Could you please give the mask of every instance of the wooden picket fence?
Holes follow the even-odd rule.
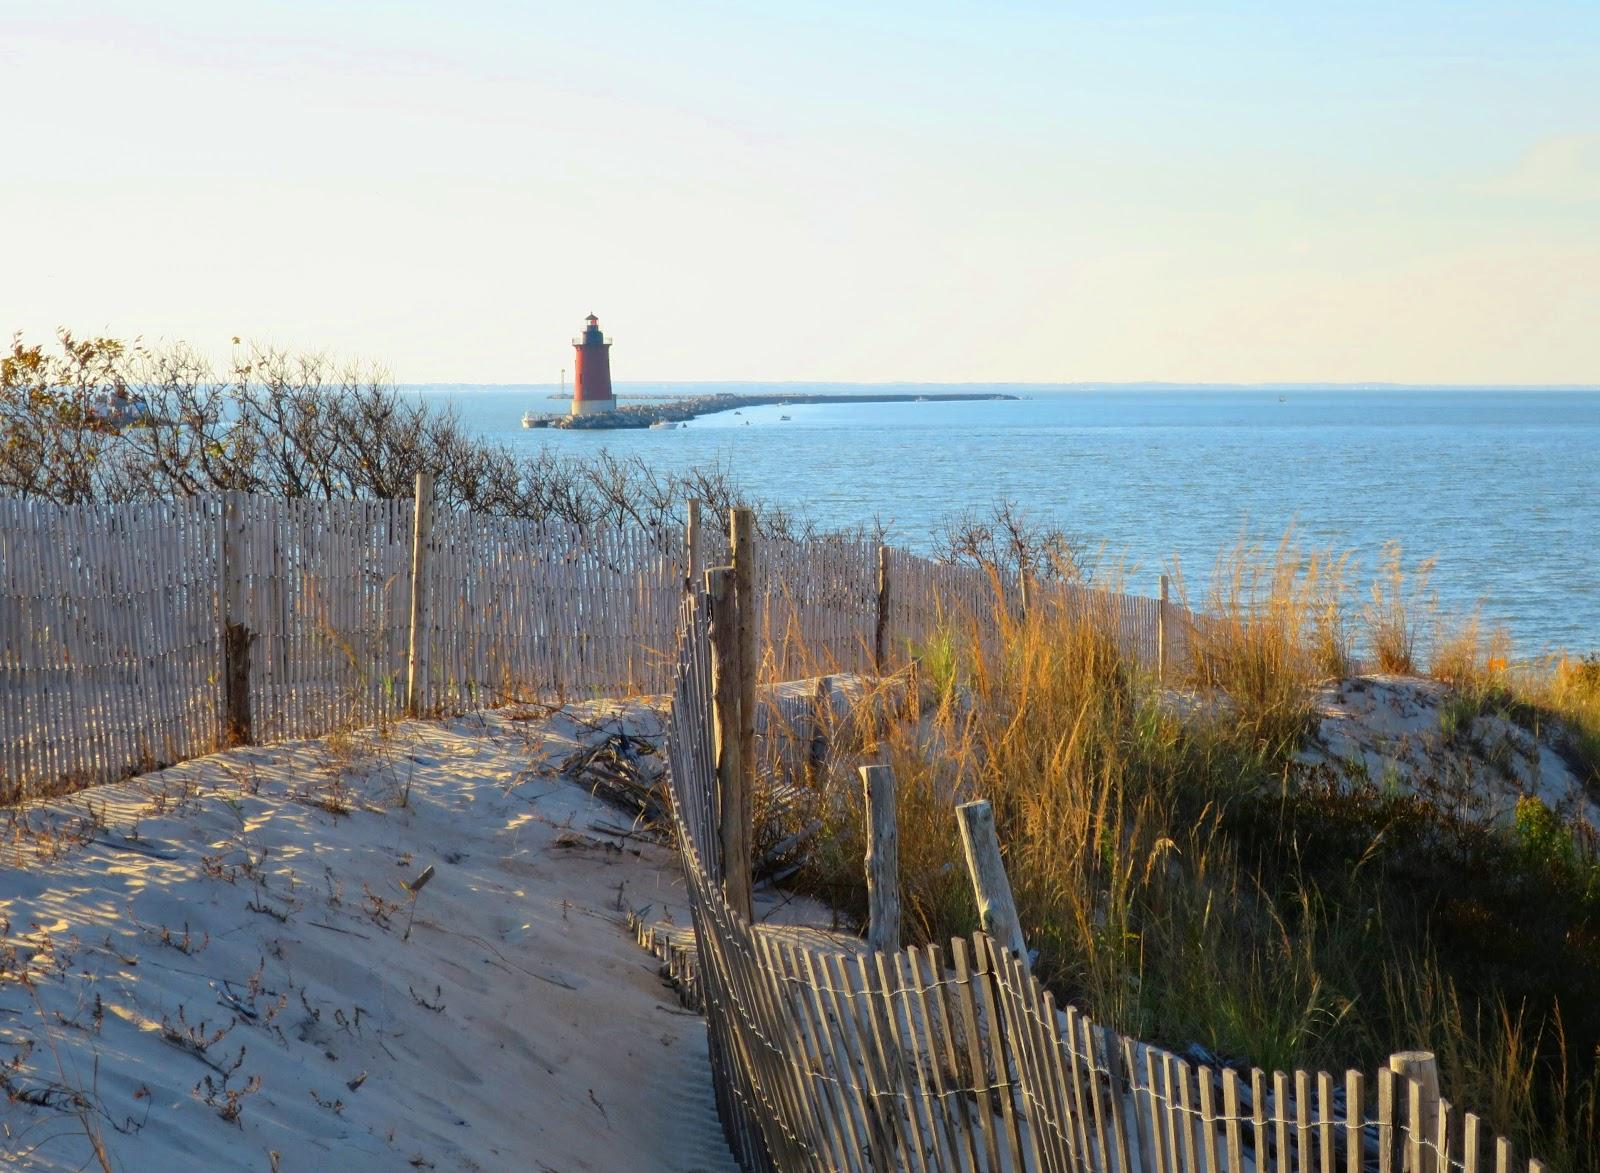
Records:
[[[693,942],[638,922],[641,941],[661,954],[690,1004],[705,1011],[716,1100],[731,1149],[746,1170],[1079,1171],[1083,1173],[1214,1173],[1258,1170],[1282,1173],[1512,1173],[1510,1142],[1487,1134],[1479,1119],[1437,1098],[1437,1088],[1390,1067],[1375,1072],[1247,1072],[1189,1060],[1101,1026],[1044,990],[1021,957],[985,934],[922,948],[889,951],[815,947],[739,916],[726,900],[713,725],[711,647],[705,600],[685,598],[669,728],[672,811],[683,860],[693,923]]]
[[[241,742],[283,740],[391,720],[408,710],[455,713],[506,701],[665,692],[671,686],[678,607],[689,571],[727,561],[728,540],[714,530],[700,535],[694,552],[677,528],[581,527],[434,509],[426,491],[418,500],[283,500],[234,492],[181,500],[64,507],[34,499],[0,498],[0,801],[106,781]],[[858,541],[818,539],[805,542],[758,541],[762,673],[766,680],[891,668],[943,629],[992,623],[996,598],[1020,598],[1016,580]],[[1084,599],[1125,616],[1129,650],[1147,660],[1155,646],[1153,600],[1081,591]],[[413,608],[413,583],[422,583],[426,606]]]

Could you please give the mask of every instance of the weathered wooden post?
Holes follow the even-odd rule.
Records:
[[[739,717],[738,725],[739,759],[744,793],[753,795],[756,763],[754,732],[756,703],[757,659],[755,628],[758,612],[756,597],[757,576],[753,510],[735,507],[730,514],[730,533],[736,597]]]
[[[899,949],[901,909],[898,869],[898,840],[896,818],[896,786],[892,767],[885,765],[869,765],[860,768],[866,806],[866,846],[865,863],[869,912],[867,942],[869,950],[889,952]]]
[[[1003,947],[1009,949],[1027,963],[1028,955],[1012,893],[1003,863],[991,804],[986,799],[959,805],[956,810],[968,869],[983,930]]]
[[[253,719],[251,709],[250,684],[252,634],[244,621],[245,580],[246,496],[237,490],[224,492],[220,547],[220,606],[223,629],[223,742],[225,746],[247,745],[253,741]]]
[[[1162,573],[1159,582],[1159,596],[1157,616],[1157,658],[1158,680],[1164,684],[1166,678],[1168,653],[1167,616],[1169,601],[1169,579],[1167,574]]]
[[[880,677],[884,672],[888,653],[889,610],[890,602],[890,546],[881,544],[878,549],[876,616],[874,636],[874,669]]]
[[[1393,1053],[1388,1060],[1388,1069],[1405,1079],[1407,1135],[1403,1164],[1405,1173],[1442,1173],[1445,1165],[1435,1148],[1440,1107],[1440,1095],[1437,1060],[1434,1052],[1417,1050]]]
[[[829,739],[834,717],[833,694],[833,676],[826,675],[819,678],[811,703],[810,721],[811,725],[807,756],[807,775],[812,778],[825,767],[829,750]]]
[[[685,550],[686,571],[685,576],[685,589],[691,591],[700,580],[701,572],[701,503],[699,499],[689,499],[686,505]]]
[[[420,471],[416,474],[415,487],[408,668],[405,711],[414,716],[427,711],[429,704],[429,659],[432,615],[429,566],[434,516],[434,480],[432,472]]]
[[[723,567],[705,571],[706,589],[710,611],[712,654],[712,690],[718,811],[724,893],[730,906],[748,921],[752,916],[750,843],[752,808],[743,759],[740,672],[742,666],[738,653],[738,634],[741,622],[733,568]]]

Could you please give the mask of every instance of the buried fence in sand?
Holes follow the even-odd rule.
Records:
[[[748,848],[737,829],[751,784],[738,744],[739,640],[716,629],[740,608],[723,593],[686,598],[668,735],[673,813],[692,908],[694,949],[638,923],[641,942],[661,953],[688,1002],[706,1013],[717,1105],[731,1149],[747,1170],[1080,1170],[1084,1173],[1212,1173],[1270,1169],[1282,1173],[1512,1173],[1512,1146],[1440,1098],[1433,1055],[1408,1051],[1375,1073],[1249,1072],[1189,1060],[1097,1025],[1072,1007],[1061,1008],[1030,972],[987,802],[958,808],[978,905],[988,932],[940,946],[900,949],[893,778],[884,766],[863,768],[868,796],[868,884],[872,918],[865,949],[819,948],[752,923],[748,914]]]
[[[571,526],[436,509],[426,473],[413,500],[287,500],[235,493],[162,501],[66,506],[30,499],[0,498],[0,801],[106,781],[234,744],[314,736],[409,713],[452,713],[509,700],[666,692],[670,685],[677,610],[686,583],[728,551],[728,538],[700,527],[696,502],[686,530]],[[1012,578],[857,541],[823,539],[795,542],[752,538],[757,551],[758,633],[766,678],[780,681],[816,671],[873,671],[897,662],[947,624],[992,618],[997,593],[1020,603],[1025,593]],[[1163,619],[1182,609],[1154,600],[1081,589],[1078,597],[1114,612],[1129,652],[1148,662],[1158,656]]]

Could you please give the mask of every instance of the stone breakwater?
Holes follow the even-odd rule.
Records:
[[[989,401],[1014,401],[1020,396],[1001,393],[904,393],[862,394],[747,394],[723,393],[686,398],[667,403],[621,405],[613,412],[583,416],[554,416],[534,425],[570,429],[612,429],[645,428],[657,422],[681,423],[703,415],[755,406],[851,403]]]

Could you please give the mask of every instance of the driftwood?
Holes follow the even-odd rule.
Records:
[[[600,799],[627,812],[633,818],[636,832],[640,827],[652,829],[663,839],[668,807],[664,779],[664,766],[655,743],[619,730],[592,744],[581,748],[562,761],[559,770],[561,776],[581,786]]]

